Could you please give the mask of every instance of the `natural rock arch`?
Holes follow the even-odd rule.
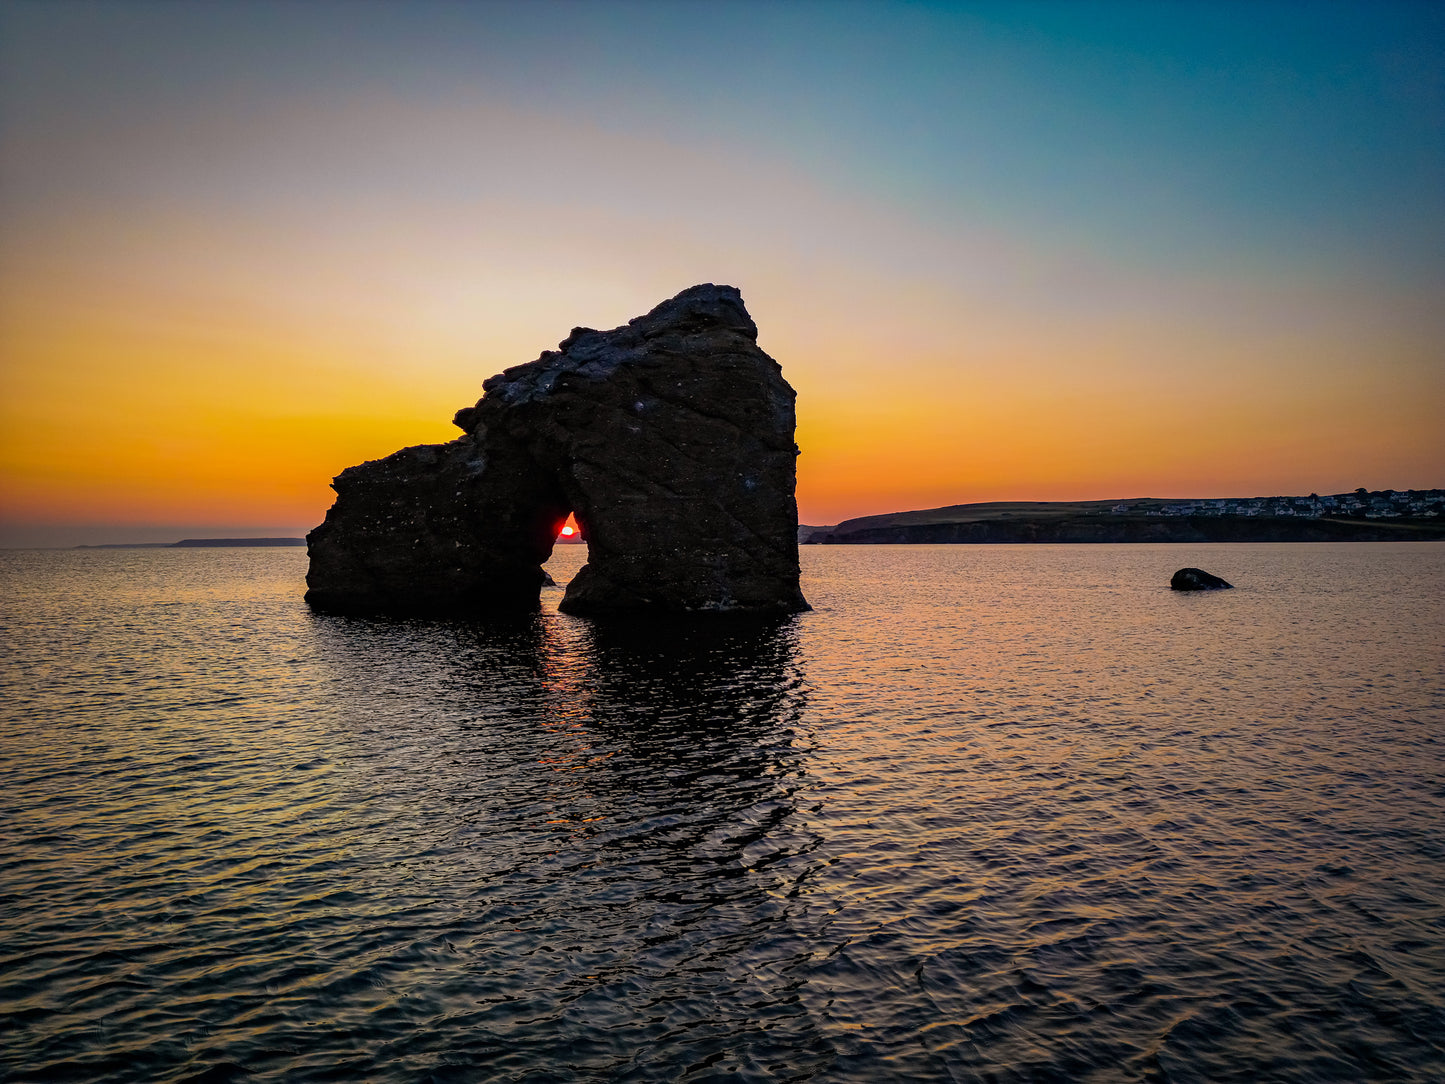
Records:
[[[572,613],[732,611],[782,614],[808,608],[799,589],[795,487],[795,394],[777,364],[756,345],[757,330],[736,288],[708,284],[690,288],[622,327],[606,332],[577,327],[557,349],[486,380],[482,399],[455,415],[464,436],[445,444],[413,447],[345,470],[332,482],[338,499],[309,538],[308,602],[319,611],[346,613],[468,613],[536,607],[546,562],[562,522],[573,512],[589,547],[588,562],[569,585],[560,609]]]

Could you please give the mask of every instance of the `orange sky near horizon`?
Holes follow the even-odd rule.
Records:
[[[889,33],[901,26],[893,74],[770,120],[775,100],[726,70],[618,72],[606,56],[563,87],[530,97],[495,64],[486,71],[350,22],[352,55],[309,66],[344,8],[176,10],[143,6],[87,10],[105,77],[75,78],[87,38],[42,7],[5,9],[0,32],[0,236],[0,528],[69,524],[316,525],[326,513],[336,472],[407,445],[452,439],[452,412],[476,400],[485,377],[551,349],[575,325],[614,327],[697,281],[735,284],[798,396],[799,508],[803,523],[976,501],[1256,495],[1445,486],[1445,272],[1433,241],[1440,201],[1402,133],[1394,181],[1367,174],[1363,154],[1307,190],[1346,137],[1321,115],[1313,147],[1294,115],[1293,203],[1252,202],[1232,165],[1246,138],[1185,67],[1133,73],[1177,109],[1156,126],[1106,96],[1137,55],[1116,42],[1073,51],[1074,41],[883,5],[857,9]],[[912,128],[895,124],[896,98],[961,93],[947,75],[912,88],[903,73],[937,35],[996,67],[1000,102],[1050,123],[1002,125],[985,114]],[[428,18],[533,43],[524,6],[468,11],[424,5]],[[871,39],[818,10],[796,28],[799,64]],[[1046,108],[1068,101],[1099,146],[1075,145]],[[1313,72],[1304,55],[1239,59],[1244,86],[1282,62]],[[606,34],[624,4],[564,9]],[[1378,204],[1336,210],[1336,192],[1378,192]],[[1333,98],[1334,88],[1308,84],[1290,109]],[[1203,150],[1170,127],[1192,115]],[[753,19],[784,18],[768,7],[746,7]],[[283,29],[296,55],[275,59]],[[750,121],[712,113],[716,99]],[[989,175],[989,155],[1013,165]]]
[[[799,392],[799,506],[803,522],[832,523],[852,516],[981,500],[1245,495],[1439,484],[1429,470],[1441,461],[1431,374],[1423,366],[1414,388],[1374,389],[1343,362],[1355,343],[1335,342],[1341,364],[1324,369],[1317,342],[1269,342],[1270,368],[1251,360],[1239,340],[1191,338],[1187,351],[1166,341],[1169,333],[1119,322],[1065,347],[1049,329],[1016,331],[994,347],[971,345],[967,327],[910,328],[911,350],[896,351],[887,320],[851,319],[841,307],[824,323],[786,319],[787,295],[746,296],[762,329],[760,337]],[[451,439],[453,410],[474,400],[486,375],[530,358],[565,336],[571,320],[554,320],[550,335],[531,325],[506,328],[513,340],[534,339],[533,351],[477,360],[456,342],[414,357],[398,328],[391,343],[301,327],[243,311],[145,307],[145,294],[101,305],[35,301],[0,325],[5,357],[27,362],[8,368],[0,458],[0,501],[7,519],[22,523],[316,524],[331,501],[328,480],[345,466],[412,444]],[[1129,362],[1171,348],[1188,362],[1163,374]],[[1277,363],[1290,348],[1310,356],[1312,378]],[[603,326],[625,321],[628,309],[601,314]]]

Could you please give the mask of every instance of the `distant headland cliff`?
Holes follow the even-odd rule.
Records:
[[[559,609],[576,614],[733,612],[785,614],[808,608],[799,589],[795,488],[795,396],[777,363],[757,346],[757,328],[733,286],[696,285],[611,332],[576,327],[557,349],[484,381],[482,398],[453,419],[464,435],[446,444],[416,446],[345,470],[332,482],[338,498],[323,523],[309,534],[308,602],[317,610],[346,613],[469,613],[537,608],[547,558],[570,511],[588,545],[588,562],[569,583]]]
[[[74,549],[126,549],[149,548],[242,548],[299,547],[305,545],[305,539],[298,537],[237,537],[235,538],[205,538],[183,539],[175,542],[143,543],[122,543],[77,545]]]
[[[830,527],[801,526],[800,542],[823,544],[1229,542],[1445,540],[1445,490],[1359,491],[1323,496],[1173,500],[1149,498],[1075,502],[999,502],[960,505],[855,518]]]

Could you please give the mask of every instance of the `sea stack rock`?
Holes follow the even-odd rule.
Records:
[[[1170,585],[1172,590],[1183,591],[1210,590],[1232,588],[1233,585],[1222,579],[1198,568],[1187,567],[1174,572]]]
[[[455,415],[464,435],[446,444],[414,447],[345,470],[332,482],[338,499],[309,538],[308,603],[324,612],[456,614],[535,608],[556,533],[570,511],[589,547],[588,562],[568,586],[559,608],[577,614],[730,612],[783,614],[807,609],[798,584],[794,394],[777,363],[756,345],[757,329],[735,288],[708,284],[693,287],[611,332],[577,327],[555,350],[484,381],[484,397]]]

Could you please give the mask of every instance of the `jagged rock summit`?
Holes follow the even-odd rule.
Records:
[[[798,584],[794,393],[777,363],[756,345],[757,329],[734,287],[705,284],[691,288],[611,332],[576,327],[557,349],[484,381],[484,396],[454,418],[464,435],[446,444],[411,447],[343,471],[332,483],[338,497],[322,524],[309,534],[308,602],[318,611],[347,613],[465,614],[536,607],[555,537],[570,511],[589,547],[588,562],[568,586],[559,608],[576,614],[725,612],[786,613],[807,609]]]

